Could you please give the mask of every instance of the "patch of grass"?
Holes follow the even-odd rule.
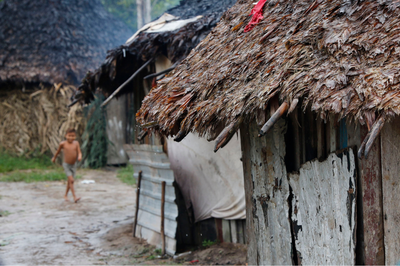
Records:
[[[162,254],[162,250],[160,249],[155,249],[154,251],[157,255],[161,255]]]
[[[156,259],[155,255],[151,255],[147,257],[147,260],[152,260]]]
[[[136,184],[136,180],[133,176],[133,166],[130,164],[129,164],[125,167],[121,167],[123,168],[118,169],[117,173],[117,177],[123,182],[129,185],[133,185]]]
[[[38,170],[20,171],[20,170],[0,175],[0,182],[24,182],[29,183],[34,182],[53,181],[57,181],[66,180],[66,176],[63,170],[60,168],[61,169],[47,170]],[[75,178],[75,179],[79,179],[80,177],[78,174]]]
[[[217,244],[217,240],[213,241],[209,240],[205,240],[202,242],[202,246],[206,248],[207,248],[213,245]]]
[[[11,214],[9,211],[0,211],[0,217],[3,216],[1,217],[5,217]]]
[[[41,155],[34,157],[30,158],[23,156],[18,156],[12,155],[0,150],[0,173],[5,173],[17,170],[36,169],[55,169],[56,165],[52,164],[51,158],[45,155]]]

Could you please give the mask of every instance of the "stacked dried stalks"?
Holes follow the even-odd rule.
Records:
[[[0,97],[0,112],[1,116],[0,125],[0,146],[6,150],[13,153],[22,154],[38,151],[43,153],[49,150],[54,153],[58,147],[59,142],[64,139],[65,131],[69,128],[75,128],[80,136],[84,128],[84,121],[82,107],[78,105],[68,108],[69,99],[72,93],[76,89],[72,86],[67,86],[60,83],[50,87],[45,88],[42,84],[29,93],[25,93],[20,90],[13,90],[3,93]]]

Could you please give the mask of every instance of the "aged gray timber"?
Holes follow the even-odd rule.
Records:
[[[299,256],[303,265],[347,264],[355,264],[355,239],[356,217],[356,199],[355,195],[356,191],[355,185],[356,177],[355,157],[353,152],[350,148],[348,151],[338,155],[331,153],[326,161],[320,162],[316,160],[304,164],[300,170],[300,174],[290,174],[290,185],[293,191],[292,210],[291,217],[294,225],[295,239],[295,246]]]
[[[169,160],[167,156],[163,151],[163,147],[159,145],[148,145],[144,144],[140,145],[130,144],[132,145],[125,144],[124,148],[130,158],[129,162],[133,165],[134,171],[134,177],[137,178],[139,171],[142,171],[142,176],[140,196],[140,204],[138,218],[138,227],[136,231],[136,237],[144,238],[151,244],[155,245],[159,248],[162,248],[161,225],[161,214],[162,182],[166,181],[165,194],[165,213],[164,218],[165,246],[167,254],[175,254],[176,248],[176,237],[178,209],[175,203],[175,191],[173,186],[174,178],[173,172],[170,168]]]
[[[399,207],[400,197],[400,174],[399,156],[398,156],[400,149],[400,120],[398,117],[391,122],[386,124],[381,132],[382,170],[383,207],[384,225],[385,265],[395,265],[399,263],[400,259],[400,211]]]
[[[281,118],[266,135],[260,138],[257,137],[259,129],[254,120],[250,125],[244,122],[241,128],[242,153],[243,157],[246,199],[246,219],[248,250],[248,265],[292,264],[291,251],[291,236],[289,218],[288,220],[289,209],[287,201],[289,194],[289,188],[285,164],[284,165],[285,149],[284,135],[286,131],[286,126],[285,121]]]
[[[127,127],[126,110],[126,95],[121,95],[121,97],[113,99],[110,103],[106,108],[106,120],[107,118],[106,130],[108,138],[110,141],[108,145],[107,152],[107,164],[115,165],[127,163],[128,159],[123,147],[126,141],[126,132],[125,128]]]

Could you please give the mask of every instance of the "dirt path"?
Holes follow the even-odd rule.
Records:
[[[208,264],[222,262],[233,264],[245,262],[245,251],[242,246],[227,244],[216,245],[210,249],[194,252],[189,256],[174,261],[172,258],[158,259],[153,246],[131,236],[135,197],[135,189],[121,182],[112,171],[81,170],[78,174],[84,177],[76,181],[76,193],[83,198],[79,203],[65,202],[63,198],[65,191],[66,182],[16,183],[0,183],[0,249],[0,265],[28,264],[97,265],[112,264],[116,265],[149,264],[189,264],[191,259],[193,264],[204,263]],[[95,180],[93,184],[82,184],[82,180]]]
[[[76,193],[83,198],[78,204],[63,201],[65,182],[17,183],[0,183],[0,208],[6,216],[0,217],[0,257],[1,263],[6,265],[15,264],[100,264],[113,253],[120,254],[118,250],[111,252],[104,249],[104,241],[109,242],[105,238],[110,230],[117,230],[119,234],[129,230],[133,220],[130,215],[134,213],[135,192],[133,188],[124,184],[117,179],[115,172],[97,171],[92,170],[79,172],[84,177],[76,181]],[[95,184],[81,184],[82,180],[94,180]]]

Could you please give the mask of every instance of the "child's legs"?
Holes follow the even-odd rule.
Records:
[[[69,190],[71,190],[74,200],[76,200],[76,197],[74,188],[73,183],[74,185],[74,176],[76,172],[76,164],[72,165],[68,164],[64,162],[63,165],[64,169],[68,179],[66,191],[65,198],[67,198],[67,193],[68,195]]]
[[[73,176],[68,176],[68,182],[69,188],[71,191],[74,199],[75,201],[76,197],[74,187],[74,180]]]
[[[67,179],[67,185],[65,194],[64,198],[65,197],[66,200],[67,198],[67,196],[70,189],[70,182],[68,176]]]

